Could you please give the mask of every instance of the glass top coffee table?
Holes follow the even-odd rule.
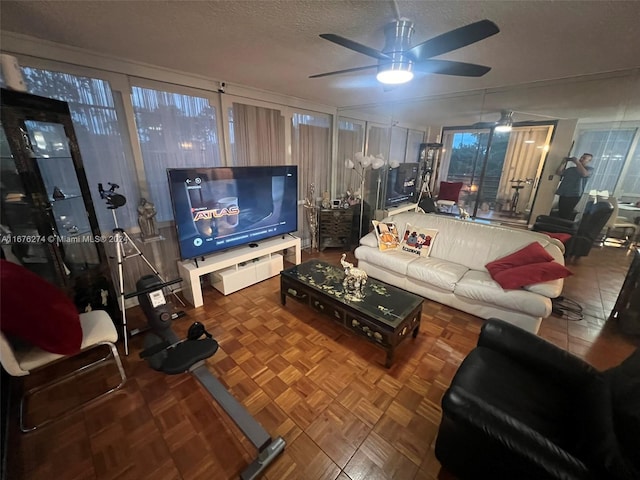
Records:
[[[342,285],[345,275],[341,267],[319,260],[311,260],[282,271],[280,275],[281,283],[281,302],[285,306],[287,296],[307,304],[316,311],[326,314],[351,331],[386,350],[387,354],[385,366],[390,367],[393,361],[395,349],[410,335],[415,339],[419,330],[423,298],[414,294],[371,278],[366,281],[364,300],[356,301],[346,299]]]

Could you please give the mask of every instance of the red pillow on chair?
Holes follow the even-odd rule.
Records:
[[[446,200],[451,201],[458,202],[461,189],[463,185],[463,182],[440,182],[440,185],[438,195],[438,200]]]
[[[80,349],[83,335],[78,312],[73,302],[58,288],[24,267],[4,260],[0,260],[0,328],[4,334],[15,336],[49,352],[65,355],[77,353]]]

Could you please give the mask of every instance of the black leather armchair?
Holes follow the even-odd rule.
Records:
[[[614,209],[610,202],[603,200],[596,203],[588,202],[582,215],[579,222],[572,221],[549,215],[541,215],[536,218],[536,221],[532,228],[534,231],[556,233],[567,233],[573,235],[565,244],[565,258],[587,256],[601,233],[610,217]]]
[[[640,478],[640,349],[619,366],[601,373],[583,361],[535,335],[503,321],[490,318],[483,326],[477,346],[463,361],[442,400],[443,415],[435,447],[436,457],[447,470],[462,479],[507,479],[512,480],[577,479],[636,480]]]

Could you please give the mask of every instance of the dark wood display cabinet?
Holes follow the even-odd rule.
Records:
[[[81,312],[93,309],[106,309],[117,324],[120,317],[117,297],[114,289],[104,244],[98,225],[68,105],[64,102],[14,91],[2,89],[1,96],[0,163],[0,222],[3,256],[12,256],[25,267],[59,287],[72,298]]]
[[[352,241],[352,232],[354,211],[353,208],[344,209],[339,208],[337,209],[324,209],[320,210],[319,223],[319,240],[318,244],[321,251],[328,247],[340,247],[350,249]]]

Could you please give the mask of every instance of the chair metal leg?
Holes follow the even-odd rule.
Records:
[[[67,374],[62,377],[30,389],[24,393],[20,401],[19,412],[20,430],[25,433],[33,431],[78,411],[89,404],[121,388],[126,383],[126,376],[116,345],[110,342],[99,342],[81,353],[103,345],[110,349],[105,356],[89,364],[83,366]],[[51,387],[59,385],[81,374],[95,369],[110,358],[112,358],[118,369],[121,381],[118,385],[74,407],[68,409],[54,418],[50,418],[39,424],[32,426],[27,426],[25,416],[25,406],[27,399],[37,393],[50,389]]]

